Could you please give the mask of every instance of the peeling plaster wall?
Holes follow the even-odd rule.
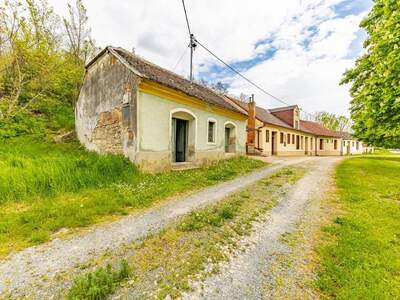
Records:
[[[75,110],[76,118],[76,127],[77,135],[82,144],[88,149],[103,153],[123,154],[133,161],[135,160],[137,128],[136,120],[137,110],[137,91],[138,79],[112,55],[106,53],[93,65],[87,71],[85,78]],[[128,106],[129,112],[129,121],[123,120],[122,106]]]

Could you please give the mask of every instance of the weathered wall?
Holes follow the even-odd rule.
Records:
[[[138,79],[112,55],[107,53],[88,69],[80,94],[76,107],[76,129],[79,140],[89,149],[102,153],[108,152],[118,154],[124,154],[134,161],[136,152],[136,107],[137,89]],[[129,103],[129,121],[123,120],[122,111],[123,103]]]
[[[138,101],[138,110],[139,114],[138,123],[138,146],[139,152],[136,160],[138,164],[147,169],[154,170],[167,169],[171,167],[172,158],[171,143],[171,114],[176,111],[182,110],[191,112],[195,117],[195,139],[194,143],[195,147],[194,163],[203,163],[209,160],[221,159],[225,157],[224,140],[224,126],[226,122],[231,122],[235,124],[236,128],[236,154],[245,154],[246,128],[245,120],[237,120],[215,113],[207,111],[157,96],[148,94],[143,92],[139,92]],[[216,121],[216,143],[207,143],[207,129],[209,117]]]

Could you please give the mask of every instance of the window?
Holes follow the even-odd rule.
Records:
[[[320,139],[320,143],[319,148],[321,150],[323,150],[324,146],[324,140],[322,139]]]
[[[287,144],[290,144],[291,136],[290,134],[287,134]]]
[[[334,140],[334,150],[337,150],[337,140]]]
[[[122,122],[123,126],[129,126],[130,122],[130,108],[129,104],[124,104],[122,107]]]
[[[305,137],[301,136],[301,149],[304,149],[304,138]]]
[[[299,135],[296,135],[296,149],[299,150],[300,148],[300,139]]]
[[[295,144],[295,135],[293,133],[292,138],[292,144]]]
[[[215,143],[215,138],[216,122],[214,121],[208,121],[208,143]]]
[[[283,144],[284,142],[284,134],[282,131],[280,134],[280,143]]]
[[[354,147],[354,140],[352,143],[352,147]]]
[[[312,151],[313,147],[313,139],[311,136],[310,143],[311,147],[310,147]]]
[[[295,128],[298,129],[299,129],[299,121],[296,120],[295,123]]]
[[[356,149],[359,150],[359,142],[357,140],[356,145]]]
[[[265,133],[265,138],[266,136],[265,141],[265,142],[269,143],[269,130],[266,130]]]

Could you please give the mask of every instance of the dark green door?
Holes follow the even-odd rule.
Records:
[[[179,119],[176,119],[176,132],[175,136],[176,140],[175,145],[175,153],[176,157],[175,161],[178,162],[185,162],[186,160],[186,153],[187,133],[187,121]]]
[[[229,152],[230,140],[230,128],[225,128],[225,152]]]

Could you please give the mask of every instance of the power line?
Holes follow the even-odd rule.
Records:
[[[185,15],[187,27],[188,27],[189,36],[191,36],[192,35],[189,22],[187,13],[186,8],[184,1],[185,0],[182,0],[182,3]]]
[[[285,105],[289,106],[292,105],[284,101],[270,93],[260,86],[249,79],[227,63],[220,58],[205,46],[200,42],[196,39],[195,38],[195,42],[199,45],[210,54],[220,62],[223,64],[232,71],[238,75],[243,79],[261,91],[265,94],[271,97],[277,101]],[[314,115],[307,112],[300,108],[300,110],[309,115],[312,117]]]
[[[186,22],[189,34],[189,39],[190,39],[189,43],[190,51],[190,79],[192,82],[193,78],[193,55],[194,51],[197,46],[196,40],[190,29],[190,25],[186,8],[184,0],[182,0],[182,3],[184,11]]]
[[[188,47],[186,47],[182,54],[176,63],[173,69],[174,72],[184,57],[187,51]]]

